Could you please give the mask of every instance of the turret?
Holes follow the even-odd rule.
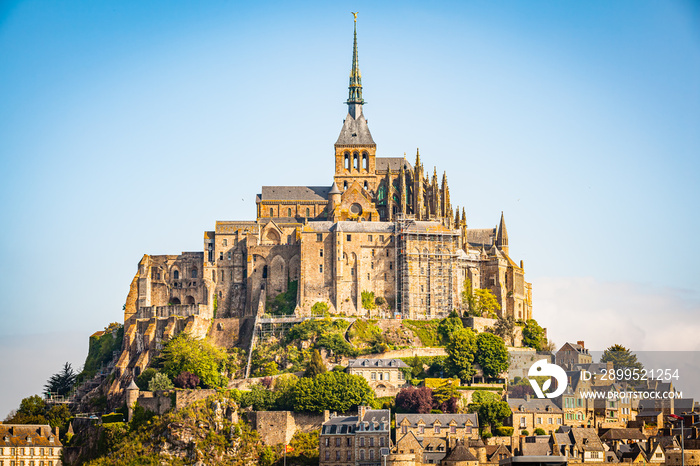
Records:
[[[330,214],[332,214],[337,206],[341,203],[341,196],[342,194],[337,185],[335,181],[334,181],[328,194],[329,206],[328,210],[329,218],[330,220]]]

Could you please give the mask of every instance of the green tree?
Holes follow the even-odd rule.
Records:
[[[146,369],[137,377],[135,382],[139,389],[145,391],[149,390],[149,381],[159,372],[155,369],[150,367]]]
[[[21,401],[19,409],[5,419],[5,423],[10,424],[47,424],[47,420],[45,416],[46,412],[46,404],[42,398],[38,395],[35,395],[25,398]]]
[[[493,333],[501,338],[505,341],[509,341],[511,346],[515,346],[515,322],[512,316],[504,317],[499,317],[496,323],[495,322]]]
[[[166,343],[161,353],[156,360],[155,366],[172,380],[182,372],[186,371],[195,375],[200,379],[200,383],[206,388],[221,388],[227,384],[227,377],[220,375],[227,361],[227,355],[220,349],[203,340],[194,339],[187,334],[183,332]]]
[[[452,311],[449,316],[441,320],[439,326],[438,324],[437,332],[441,342],[443,345],[448,343],[452,334],[459,330],[464,328],[462,321],[459,317],[455,311]]]
[[[636,355],[629,349],[619,344],[615,344],[606,349],[601,357],[600,362],[612,362],[615,370],[620,369],[629,369],[633,370],[636,369],[640,370],[643,369],[643,365],[638,361]]]
[[[485,390],[475,390],[472,395],[472,403],[477,405],[489,402],[500,401],[500,397],[495,393],[491,391]]]
[[[314,377],[327,371],[327,369],[322,357],[319,351],[316,349],[314,349],[311,358],[304,374],[305,377]]]
[[[327,312],[329,309],[329,305],[325,302],[316,302],[311,308],[311,312],[312,316],[325,316]]]
[[[148,390],[151,391],[164,390],[168,390],[173,388],[173,383],[164,373],[156,372],[153,377],[149,380],[148,385]]]
[[[452,334],[449,342],[446,347],[446,351],[448,355],[445,364],[445,368],[448,374],[459,378],[464,381],[470,380],[475,373],[473,365],[476,351],[476,339],[471,329],[465,328]]]
[[[485,376],[495,378],[508,369],[509,363],[508,351],[502,338],[490,333],[486,332],[479,334],[476,338],[476,345],[475,362],[481,366]]]
[[[377,306],[375,302],[375,297],[374,292],[362,291],[361,293],[362,307],[365,309],[370,311],[376,309]]]
[[[73,387],[76,379],[76,375],[70,363],[66,362],[60,372],[51,376],[44,387],[44,394],[54,393],[60,395],[67,395]]]
[[[545,351],[547,344],[547,340],[544,329],[533,319],[529,319],[525,322],[525,326],[523,329],[523,345],[536,349],[538,351]]]
[[[422,361],[420,357],[416,355],[408,364],[411,369],[410,371],[412,378],[418,378],[422,375],[424,375],[424,366]]]
[[[367,382],[363,377],[352,375],[343,372],[329,371],[312,378],[300,378],[290,392],[294,411],[307,412],[321,412],[328,410],[344,413],[360,405],[368,405],[374,400],[374,394]]]
[[[462,294],[462,303],[467,310],[470,316],[473,312],[477,312],[475,311],[476,301],[472,289],[472,283],[470,279],[466,279],[464,282]]]
[[[490,401],[478,405],[477,410],[480,424],[484,427],[488,426],[490,428],[494,426],[498,426],[502,424],[503,420],[510,416],[512,412],[507,402],[503,401]]]
[[[474,291],[474,299],[475,303],[473,308],[472,315],[483,317],[496,318],[497,316],[496,311],[500,310],[501,308],[495,296],[491,290],[487,289],[478,289]]]

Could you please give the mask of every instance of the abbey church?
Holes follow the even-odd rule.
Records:
[[[371,313],[362,306],[362,292],[371,292],[386,303],[379,316],[375,310],[371,317],[426,319],[444,316],[453,311],[463,312],[462,295],[466,280],[472,288],[490,288],[501,306],[500,314],[519,320],[531,319],[531,284],[525,281],[523,263],[516,264],[509,256],[508,236],[502,212],[496,228],[468,229],[465,208],[453,207],[446,174],[425,168],[418,151],[412,164],[404,157],[380,157],[365,116],[355,27],[346,118],[327,164],[335,170],[327,180],[317,180],[314,186],[263,186],[256,198],[257,215],[254,220],[217,221],[213,230],[204,232],[203,250],[175,255],[144,255],[133,280],[125,309],[125,322],[157,318],[199,316],[207,318],[246,318],[265,313],[266,303],[278,295],[296,287],[296,317],[310,316],[314,303],[326,303],[332,315],[367,316]]]

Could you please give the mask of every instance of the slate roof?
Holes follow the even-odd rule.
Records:
[[[339,136],[335,144],[338,145],[375,145],[367,124],[367,121],[362,113],[355,119],[349,114],[347,115]]]
[[[394,222],[379,222],[371,221],[373,222],[366,221],[362,222],[350,221],[340,221],[335,224],[335,227],[341,231],[350,233],[354,232],[381,233],[393,233],[394,229]]]
[[[476,413],[456,414],[433,414],[428,413],[424,414],[396,414],[396,426],[400,425],[405,418],[409,422],[411,427],[417,427],[419,421],[423,421],[428,426],[434,425],[436,421],[439,421],[441,426],[447,426],[454,420],[460,427],[466,425],[467,421],[471,421],[471,423],[474,427],[478,427],[478,417]]]
[[[399,359],[352,359],[348,361],[348,367],[386,368],[394,368],[409,367],[406,363]]]
[[[550,399],[546,399],[532,398],[528,400],[521,398],[509,398],[507,401],[513,412],[537,412],[558,414],[564,412]]]
[[[599,437],[602,440],[646,440],[647,437],[643,434],[640,430],[631,428],[611,428]]]
[[[595,429],[591,428],[572,428],[571,431],[575,446],[585,451],[604,451],[605,449],[597,434]]]
[[[335,416],[337,417],[332,417],[327,421],[323,423],[322,434],[346,434],[354,432],[358,422],[358,416]]]
[[[451,452],[445,457],[443,461],[447,463],[453,462],[470,461],[477,461],[477,459],[469,450],[465,445],[461,444],[453,448]]]
[[[473,245],[486,245],[490,246],[492,243],[492,238],[495,238],[496,234],[496,228],[489,228],[487,229],[467,229],[467,242]]]
[[[400,170],[402,166],[407,167],[405,168],[412,171],[412,167],[406,159],[402,157],[375,157],[375,167],[376,171],[381,171],[386,172],[388,168],[392,171],[396,172]]]
[[[522,456],[546,456],[552,454],[552,449],[550,443],[540,442],[530,443],[524,442],[522,445]]]
[[[0,446],[15,447],[22,447],[26,446],[33,447],[63,447],[58,437],[54,433],[49,425],[24,425],[0,424]]]
[[[262,186],[262,193],[258,195],[259,201],[278,200],[291,200],[314,201],[327,201],[331,187],[321,186]]]

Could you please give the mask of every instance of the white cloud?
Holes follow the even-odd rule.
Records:
[[[548,328],[548,335],[559,347],[567,341],[574,342],[583,340],[587,349],[602,350],[614,344],[621,344],[635,351],[700,351],[700,297],[695,293],[687,290],[657,287],[645,284],[626,282],[604,282],[591,277],[545,277],[533,280],[533,317],[544,327]]]

